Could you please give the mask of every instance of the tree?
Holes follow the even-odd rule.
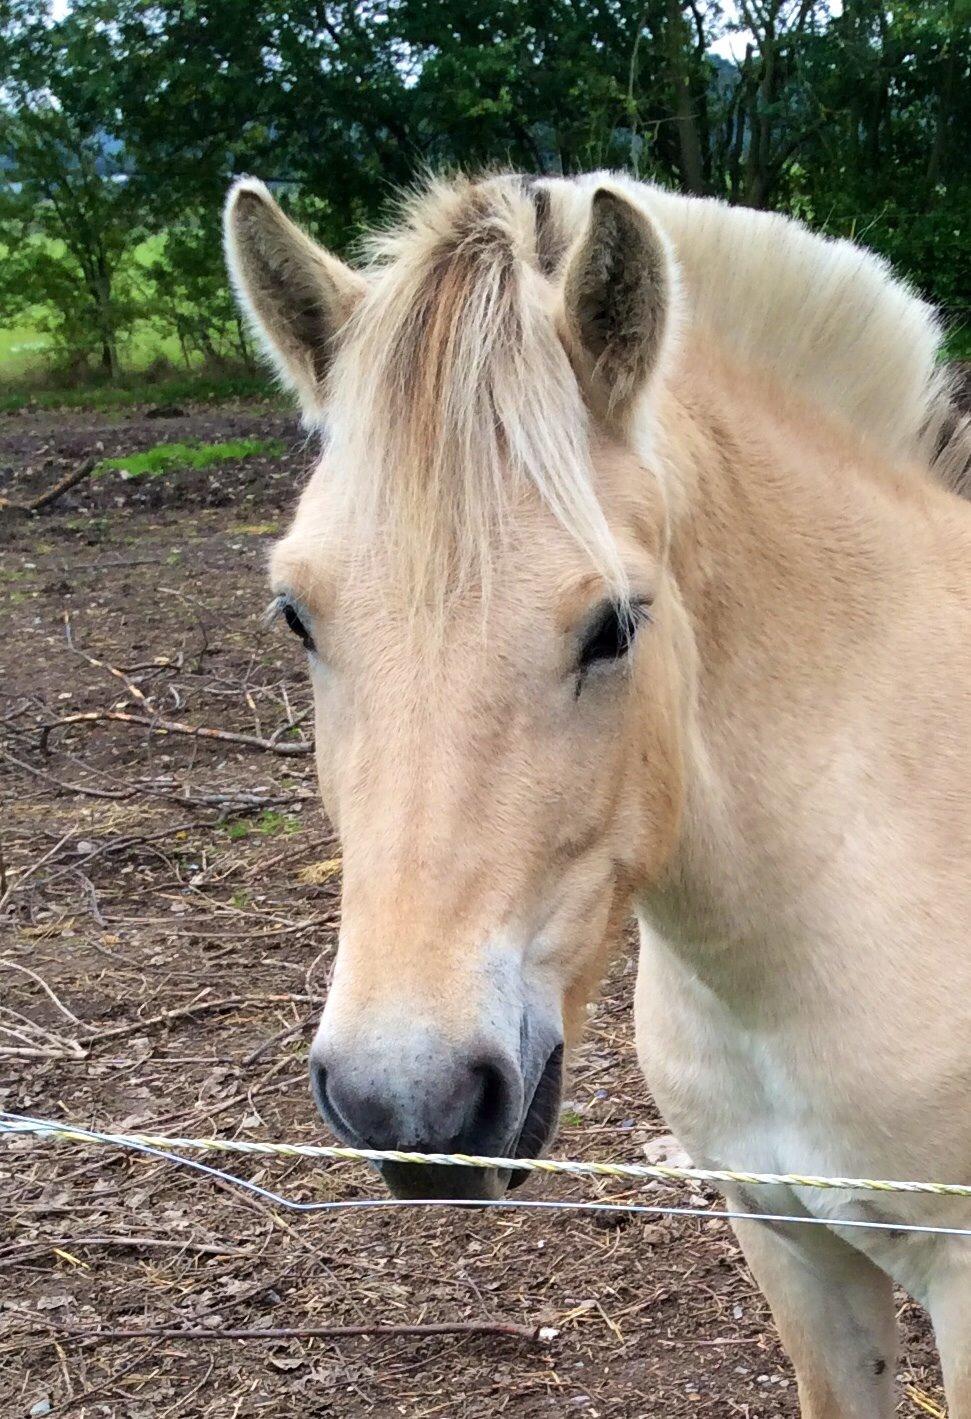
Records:
[[[142,195],[126,174],[124,148],[111,136],[111,57],[108,36],[69,17],[55,25],[48,6],[16,0],[3,6],[0,34],[0,72],[6,73],[5,106],[0,111],[0,147],[7,169],[0,195],[0,238],[7,250],[0,301],[7,317],[34,308],[41,323],[62,347],[77,357],[96,350],[105,371],[113,377],[119,372],[119,337],[131,324],[135,307],[133,252],[145,234]]]
[[[55,23],[48,0],[0,1],[0,242],[0,314],[11,316],[29,304],[77,359],[92,351],[115,373],[124,336],[146,315],[160,334],[176,335],[186,359],[247,356],[247,348],[227,294],[219,236],[221,200],[234,173],[258,172],[327,245],[343,251],[425,167],[510,167],[549,175],[617,166],[666,185],[735,202],[792,211],[830,232],[864,237],[904,267],[926,292],[958,311],[971,300],[967,231],[971,207],[966,151],[971,130],[971,0],[845,0],[838,14],[826,0],[743,0],[725,9],[713,0],[75,0]],[[712,47],[731,28],[744,35],[744,56],[735,64]]]

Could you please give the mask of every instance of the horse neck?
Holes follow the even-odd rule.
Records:
[[[667,880],[647,905],[647,915],[687,951],[717,954],[720,945],[751,946],[762,968],[767,950],[790,949],[793,931],[811,935],[837,895],[856,816],[867,812],[863,786],[884,769],[878,760],[887,706],[874,686],[886,680],[887,627],[905,598],[919,593],[922,510],[942,495],[915,468],[897,472],[874,465],[849,433],[758,382],[711,369],[663,412],[661,445],[673,484],[671,566],[686,624],[680,650],[688,689],[684,728],[685,806],[681,845]]]

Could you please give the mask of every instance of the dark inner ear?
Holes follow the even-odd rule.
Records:
[[[611,343],[624,334],[624,311],[629,311],[636,301],[639,281],[632,269],[634,264],[623,250],[619,241],[616,221],[612,216],[605,224],[604,241],[598,250],[587,280],[578,292],[577,315],[587,349],[597,359]]]
[[[596,410],[610,417],[623,416],[658,364],[666,325],[669,296],[668,260],[663,241],[649,217],[621,195],[603,187],[593,194],[589,228],[567,271],[564,287],[564,306],[569,326],[589,364],[579,372]]]
[[[254,301],[258,305],[265,305],[272,324],[285,326],[294,343],[309,353],[316,378],[323,381],[330,363],[330,313],[318,287],[312,284],[298,263],[288,258],[281,249],[271,252],[272,241],[266,236],[264,203],[259,198],[242,192],[238,200],[238,218],[246,227],[244,260]]]
[[[330,364],[330,333],[327,309],[316,292],[306,292],[295,298],[293,285],[300,275],[293,271],[294,282],[291,282],[260,253],[255,259],[259,269],[256,277],[267,300],[273,303],[277,320],[286,321],[293,341],[308,351],[316,378],[323,382]]]
[[[591,282],[584,285],[579,293],[578,312],[588,349],[597,358],[612,346],[623,350],[636,347],[649,332],[649,321],[658,317],[660,302],[650,300],[651,293],[664,290],[666,282],[659,248],[651,240],[646,240],[639,221],[611,201],[601,201],[598,205],[601,238]]]

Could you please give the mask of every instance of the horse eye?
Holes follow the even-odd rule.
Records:
[[[599,662],[611,662],[619,660],[626,656],[631,646],[639,624],[647,617],[647,604],[642,602],[634,603],[607,603],[598,613],[586,632],[581,647],[579,668],[582,673]]]
[[[308,651],[313,651],[315,648],[312,636],[301,619],[295,607],[289,602],[283,602],[281,608],[285,620],[290,630],[297,636]]]

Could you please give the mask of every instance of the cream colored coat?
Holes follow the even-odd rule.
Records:
[[[321,791],[344,841],[345,889],[338,965],[316,1049],[351,1062],[390,1100],[402,1068],[432,1071],[474,1037],[515,1054],[526,1020],[547,1039],[575,1038],[619,925],[633,907],[642,927],[636,1021],[643,1070],[666,1117],[701,1165],[971,1182],[971,507],[944,486],[961,480],[968,447],[937,371],[933,315],[866,252],[815,238],[790,221],[685,199],[603,175],[573,183],[506,178],[433,185],[416,198],[363,273],[352,272],[292,228],[257,182],[238,183],[227,206],[228,259],[243,304],[310,423],[327,425],[328,445],[273,562],[273,581],[312,638]],[[840,1219],[971,1227],[971,1207],[957,1200],[728,1189],[733,1208],[828,1217],[831,1227],[741,1223],[736,1230],[796,1367],[804,1419],[886,1419],[893,1411],[895,1280],[930,1307],[944,1363],[951,1419],[971,1419],[971,1241],[838,1226]],[[578,670],[577,629],[595,606],[649,606],[627,654]]]

